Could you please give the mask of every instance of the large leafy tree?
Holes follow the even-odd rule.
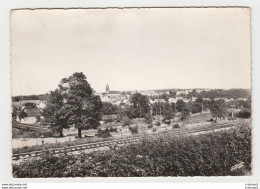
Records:
[[[66,127],[70,124],[75,126],[78,130],[78,137],[81,137],[81,131],[84,129],[94,129],[98,127],[100,123],[101,117],[102,103],[99,96],[94,95],[94,91],[91,87],[89,83],[87,82],[86,77],[83,73],[77,73],[77,72],[67,78],[62,79],[55,93],[56,93],[54,97],[52,95],[51,98],[50,103],[48,103],[46,108],[49,106],[54,108],[49,108],[47,115],[52,114],[57,116],[54,119],[54,128],[56,127],[62,129]]]
[[[166,103],[164,102],[157,102],[155,103],[154,103],[152,107],[153,115],[161,115],[163,113],[165,106]]]
[[[176,105],[176,110],[179,112],[183,111],[182,110],[186,105],[186,103],[182,100],[177,100]]]
[[[169,103],[165,103],[163,114],[163,122],[169,124],[171,123],[171,119],[175,118],[174,117],[174,110],[173,110],[171,105]]]
[[[197,113],[202,112],[202,103],[196,101],[196,102],[193,103],[191,107],[191,112],[193,113]]]
[[[179,118],[183,121],[187,120],[190,116],[190,108],[186,106],[182,109],[181,113],[181,117]]]
[[[171,103],[171,107],[173,112],[175,113],[176,111],[176,103]]]
[[[138,116],[138,112],[137,108],[136,108],[132,105],[128,105],[130,106],[126,106],[124,109],[124,111],[123,116],[127,116],[127,117],[132,119],[133,118],[139,117]]]
[[[78,130],[78,137],[81,137],[81,133],[82,129],[95,129],[99,126],[101,118],[102,103],[99,96],[94,95],[94,91],[91,87],[89,83],[87,82],[86,77],[83,73],[74,73],[73,75],[67,78],[62,79],[61,83],[60,83],[59,87],[64,97],[65,101],[64,105],[67,111],[69,111],[69,117],[68,122],[75,125]]]
[[[217,122],[217,118],[224,118],[226,114],[226,109],[225,102],[222,100],[217,100],[219,101],[212,100],[209,104],[209,108],[213,117],[214,119],[215,117],[215,122]]]
[[[148,112],[149,114],[150,109],[150,105],[148,97],[139,93],[136,93],[132,95],[130,99],[130,103],[132,104],[134,111],[134,117],[144,117]]]

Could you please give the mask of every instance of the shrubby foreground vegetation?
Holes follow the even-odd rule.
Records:
[[[83,153],[79,155],[71,155],[65,154],[57,156],[46,154],[39,159],[30,160],[23,162],[19,165],[13,165],[13,173],[14,177],[86,177],[118,177],[141,176],[214,176],[241,175],[242,173],[238,171],[231,171],[232,166],[243,162],[243,169],[251,172],[251,129],[244,125],[234,129],[208,134],[204,134],[196,136],[177,137],[170,134],[166,136],[158,136],[155,138],[146,138],[136,143],[123,146],[117,146],[112,148],[108,151],[101,151],[88,154]]]

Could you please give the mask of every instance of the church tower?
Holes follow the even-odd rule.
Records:
[[[110,93],[109,92],[109,86],[107,82],[106,89],[106,94]]]

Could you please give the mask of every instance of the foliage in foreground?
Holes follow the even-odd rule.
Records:
[[[246,127],[241,127],[232,130],[215,133],[196,136],[181,137],[177,137],[173,135],[169,135],[153,139],[147,138],[135,144],[114,148],[109,151],[98,152],[94,152],[90,154],[70,155],[65,154],[60,156],[46,155],[37,160],[30,160],[19,165],[13,165],[13,173],[14,177],[84,177],[89,176],[94,177],[98,176],[101,177],[114,176],[118,177],[135,176],[215,176],[236,175],[237,173],[231,172],[231,167],[243,161],[246,170],[251,171],[251,135],[250,128]]]

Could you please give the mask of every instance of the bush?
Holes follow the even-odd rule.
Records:
[[[114,121],[114,119],[112,118],[107,118],[106,120],[105,118],[105,123],[110,123]]]
[[[132,122],[128,117],[123,117],[122,122],[124,127],[125,126],[129,126],[133,123]]]
[[[163,122],[164,123],[168,125],[172,124],[170,123],[172,122],[168,119],[164,119]]]
[[[149,112],[148,115],[147,113],[145,117],[146,123],[149,124],[147,125],[152,124],[153,120],[153,118],[150,114]]]
[[[41,120],[40,116],[37,116],[36,119],[36,123],[39,123]]]
[[[148,123],[148,128],[152,128],[153,126],[153,124],[151,122],[149,125]]]
[[[238,112],[236,116],[236,117],[241,118],[250,118],[251,116],[251,112],[247,110],[243,110],[239,112]]]
[[[113,127],[110,127],[108,128],[110,132],[117,132],[117,128]]]
[[[129,129],[133,134],[138,134],[139,127],[138,129],[139,126],[137,125],[133,125],[135,126],[130,126]]]
[[[120,122],[122,120],[122,116],[119,114],[117,114],[116,117],[116,122]]]
[[[48,132],[43,132],[41,136],[43,135],[43,136],[47,138],[48,137],[53,137],[54,136],[52,131],[46,131]]]
[[[177,123],[173,125],[173,128],[179,128],[180,127],[178,123]]]
[[[111,130],[107,128],[104,130],[102,130],[99,128],[96,136],[104,138],[110,137],[111,136],[110,131]]]
[[[214,121],[212,117],[210,120],[206,120],[209,122],[213,122]]]
[[[156,126],[160,126],[161,124],[158,120],[156,123]]]
[[[157,128],[155,127],[153,127],[152,131],[155,132],[157,131]]]
[[[83,153],[79,155],[65,154],[59,156],[46,154],[37,159],[33,159],[23,162],[18,165],[13,165],[13,176],[21,178],[46,177],[134,177],[176,176],[212,176],[245,175],[242,171],[232,171],[231,168],[242,161],[244,164],[243,171],[251,171],[251,129],[243,125],[241,127],[214,133],[201,135],[197,136],[193,135],[186,137],[180,137],[170,134],[153,138],[145,138],[136,143],[132,143],[128,145],[118,146],[118,148],[105,151],[93,152],[87,155]]]

